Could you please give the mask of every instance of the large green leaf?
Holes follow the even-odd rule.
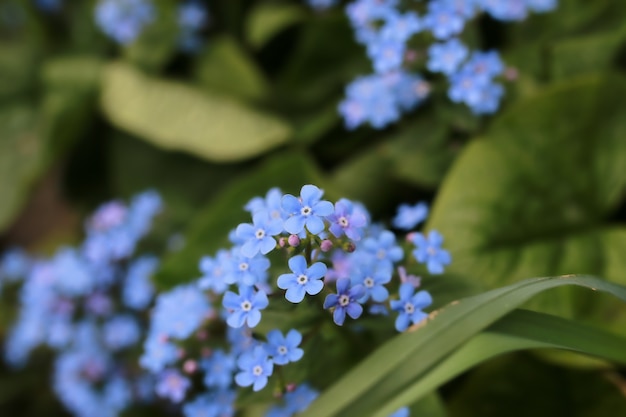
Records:
[[[200,85],[211,91],[232,95],[244,99],[259,99],[265,96],[269,88],[264,76],[251,58],[233,38],[226,36],[212,38],[210,46],[203,54],[198,57],[195,69],[195,75]]]
[[[509,352],[532,349],[550,349],[555,348],[577,351],[623,363],[626,359],[626,339],[614,335],[573,321],[540,313],[522,310],[516,310],[505,316],[484,331],[471,338],[466,344],[440,362],[434,367],[414,381],[404,385],[397,384],[398,389],[393,395],[393,400],[386,400],[386,404],[378,410],[374,417],[384,417],[392,410],[399,406],[413,402],[465,372],[488,360]]]
[[[226,248],[231,246],[228,241],[228,233],[242,222],[250,222],[250,215],[243,208],[252,197],[264,195],[271,187],[279,187],[285,192],[298,193],[302,185],[312,183],[324,188],[322,179],[313,161],[307,156],[301,153],[281,153],[250,170],[217,195],[190,221],[185,234],[185,247],[180,251],[165,258],[161,269],[157,275],[156,280],[162,287],[170,287],[183,282],[191,281],[199,276],[197,265],[203,255],[214,255],[219,248]]]
[[[369,415],[409,383],[413,382],[440,361],[460,347],[481,331],[535,295],[545,290],[565,285],[575,285],[610,293],[626,302],[626,287],[613,284],[596,278],[585,276],[564,276],[560,277],[531,279],[454,302],[432,314],[429,320],[413,329],[394,338],[370,355],[355,368],[334,384],[301,416],[306,417],[323,417],[340,416],[345,417]],[[622,356],[610,357],[626,363],[626,356]],[[620,338],[620,343],[617,347],[622,350],[623,342]],[[616,347],[613,343],[610,348],[613,353]]]
[[[197,91],[183,84],[169,81],[163,81],[148,77],[130,66],[120,63],[109,65],[105,73],[102,98],[102,106],[106,115],[113,124],[161,147],[189,152],[199,157],[214,161],[232,161],[246,159],[264,152],[286,142],[291,134],[289,126],[279,118],[256,111],[226,97]]]
[[[544,93],[517,103],[496,119],[485,137],[472,141],[459,158],[444,182],[434,206],[426,229],[438,229],[446,238],[445,244],[454,258],[448,270],[461,274],[471,272],[472,280],[486,287],[498,286],[530,276],[575,273],[594,273],[620,283],[626,283],[626,256],[626,226],[608,222],[623,200],[626,181],[626,119],[622,116],[626,111],[626,84],[621,77],[595,76],[576,80],[548,89]],[[597,323],[623,329],[626,322],[626,310],[609,301],[601,303],[585,295],[573,296],[567,291],[546,299],[538,299],[533,305],[542,306],[548,311],[586,320],[598,318]]]
[[[455,417],[493,417],[505,415],[509,417],[551,417],[557,415],[577,417],[620,416],[626,415],[626,400],[617,385],[610,382],[604,373],[598,372],[569,370],[552,366],[521,353],[517,353],[493,360],[473,371],[463,379],[449,400],[450,414]]]

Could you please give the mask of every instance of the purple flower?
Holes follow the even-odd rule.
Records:
[[[333,318],[334,322],[338,325],[342,325],[344,323],[346,314],[355,320],[357,318],[362,314],[363,310],[362,306],[358,303],[358,299],[362,298],[365,293],[364,288],[360,285],[350,287],[350,278],[341,278],[337,280],[337,294],[329,294],[324,301],[324,308],[327,309],[334,307]]]
[[[241,248],[241,253],[245,256],[250,258],[254,257],[257,253],[267,254],[276,247],[276,241],[272,236],[280,234],[283,230],[283,223],[281,219],[272,219],[267,211],[256,212],[253,216],[253,224],[244,223],[239,225],[236,230],[237,237],[241,239],[245,242]]]
[[[278,365],[285,365],[290,362],[295,362],[301,359],[303,355],[303,350],[298,347],[302,341],[302,335],[297,330],[292,329],[284,337],[279,330],[272,330],[267,335],[267,349],[273,360]]]
[[[240,294],[238,295],[230,291],[226,292],[223,299],[223,305],[230,313],[227,319],[227,324],[232,327],[238,328],[246,324],[253,329],[261,320],[261,310],[267,307],[269,303],[267,296],[264,291],[254,291],[253,287],[241,286],[239,289]]]
[[[390,303],[392,309],[399,312],[399,315],[396,320],[395,324],[395,328],[401,332],[406,330],[410,324],[418,323],[427,317],[428,315],[421,310],[432,303],[432,297],[427,291],[420,291],[414,294],[415,289],[410,283],[405,283],[400,286],[399,292],[400,300],[392,300]]]
[[[357,209],[351,201],[344,199],[340,199],[335,205],[335,212],[328,217],[328,219],[331,223],[329,230],[334,236],[338,238],[344,234],[349,238],[353,240],[360,240],[363,229],[367,223],[366,215]]]
[[[237,362],[237,364],[241,371],[235,375],[235,381],[239,386],[246,387],[252,385],[253,387],[253,391],[258,391],[267,385],[269,376],[271,376],[273,372],[273,362],[269,358],[267,353],[262,346],[257,346],[250,352],[246,352],[241,355]]]
[[[322,279],[325,275],[327,271],[326,265],[320,262],[315,263],[307,268],[306,259],[300,254],[289,259],[288,264],[293,273],[283,274],[278,278],[277,284],[279,288],[287,290],[285,296],[287,300],[293,303],[300,303],[304,298],[305,294],[314,295],[318,294],[323,288],[323,283]]]
[[[283,209],[291,215],[284,223],[285,230],[291,234],[298,234],[303,231],[305,226],[311,234],[317,234],[324,230],[324,224],[323,217],[330,215],[333,211],[333,204],[328,201],[321,200],[324,191],[313,185],[307,184],[302,187],[300,197],[298,198],[290,194],[283,195],[282,204]]]
[[[452,261],[448,251],[441,248],[443,241],[443,237],[437,231],[432,230],[427,237],[420,233],[416,233],[414,236],[413,241],[417,248],[412,252],[417,261],[421,263],[425,263],[429,272],[432,274],[441,274],[444,270],[444,266],[449,264]]]

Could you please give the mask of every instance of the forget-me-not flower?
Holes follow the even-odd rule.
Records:
[[[241,247],[241,253],[245,256],[252,258],[259,252],[265,255],[276,247],[276,240],[272,236],[280,234],[283,230],[283,223],[281,219],[276,219],[269,216],[269,213],[261,211],[253,214],[253,224],[243,223],[238,226],[236,230],[237,236],[245,242]]]
[[[292,303],[300,303],[304,298],[305,294],[314,295],[318,294],[323,288],[323,283],[322,279],[325,275],[327,271],[326,265],[320,262],[315,263],[308,268],[305,257],[300,254],[289,259],[288,264],[293,273],[283,274],[278,278],[277,283],[278,287],[286,290],[285,298]]]
[[[223,305],[229,312],[227,323],[229,326],[237,328],[241,327],[245,324],[252,328],[256,326],[261,321],[261,314],[260,310],[265,309],[269,303],[266,293],[262,291],[254,291],[253,287],[245,286],[239,286],[239,295],[229,291],[224,294]]]
[[[443,241],[443,236],[434,230],[429,232],[428,237],[427,237],[421,233],[414,233],[413,242],[416,246],[416,249],[412,252],[417,261],[421,263],[425,263],[429,272],[432,274],[441,274],[444,270],[444,266],[450,264],[451,260],[449,252],[441,248]]]
[[[303,355],[303,350],[298,347],[302,341],[302,337],[301,333],[294,329],[291,329],[285,337],[278,329],[270,331],[267,335],[267,351],[272,358],[273,362],[278,365],[285,365],[290,362],[295,362],[301,359]]]
[[[334,209],[332,202],[321,200],[323,195],[323,191],[314,185],[308,184],[302,187],[300,197],[296,197],[290,194],[286,194],[282,199],[282,208],[291,215],[284,223],[284,227],[286,231],[292,234],[298,234],[304,230],[305,226],[311,234],[318,234],[323,231],[325,226],[323,218],[333,213]]]
[[[398,331],[402,332],[406,330],[410,324],[414,324],[420,322],[428,316],[422,309],[428,306],[432,303],[432,297],[427,291],[420,291],[415,294],[414,295],[415,289],[410,283],[403,283],[400,287],[399,292],[400,300],[392,300],[390,303],[392,310],[400,312],[395,322],[395,326]]]
[[[273,374],[273,363],[266,351],[262,346],[257,346],[252,351],[244,352],[238,359],[237,364],[241,371],[235,375],[235,381],[239,386],[246,387],[252,385],[254,391],[258,391],[267,385],[268,379]]]
[[[337,294],[329,294],[324,301],[324,309],[334,308],[333,315],[333,320],[337,325],[341,325],[344,323],[346,314],[354,319],[358,318],[363,312],[363,308],[357,301],[362,298],[365,293],[364,288],[360,285],[356,285],[351,287],[349,278],[341,278],[336,281],[337,290]]]

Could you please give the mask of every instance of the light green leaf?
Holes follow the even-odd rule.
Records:
[[[471,271],[473,281],[488,288],[505,284],[530,276],[575,273],[594,273],[620,283],[625,283],[626,251],[626,226],[607,222],[623,200],[626,183],[626,119],[622,116],[626,111],[626,85],[621,77],[595,76],[575,80],[553,87],[534,97],[520,101],[496,118],[485,137],[472,141],[461,155],[445,180],[433,208],[426,230],[435,229],[443,234],[454,261],[447,270],[461,275]],[[626,324],[626,310],[609,301],[600,303],[588,294],[573,295],[568,291],[560,291],[549,299],[539,298],[531,304],[545,311],[593,322],[623,332]]]
[[[249,12],[246,24],[246,31],[248,43],[254,48],[261,48],[270,40],[281,31],[290,26],[303,20],[306,16],[306,14],[301,6],[288,4],[270,3],[259,3]]]
[[[610,293],[626,302],[626,287],[613,284],[596,278],[585,276],[566,276],[561,277],[530,279],[455,302],[432,314],[429,320],[413,329],[394,338],[378,349],[342,378],[333,384],[301,417],[325,417],[338,416],[347,417],[368,415],[385,400],[395,394],[402,385],[415,380],[478,333],[538,293],[553,288],[566,285],[575,285]],[[626,360],[626,357],[619,356],[620,361]]]
[[[181,150],[212,161],[235,161],[250,158],[285,143],[291,135],[291,129],[285,122],[276,117],[256,111],[226,97],[200,92],[184,84],[150,78],[133,68],[121,63],[112,64],[106,69],[101,103],[105,114],[113,124],[163,148]]]
[[[267,94],[269,87],[265,78],[255,63],[233,38],[226,36],[211,38],[210,47],[198,57],[195,68],[195,77],[201,86],[215,92],[227,94],[246,99],[258,100]]]

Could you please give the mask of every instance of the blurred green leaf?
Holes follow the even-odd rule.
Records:
[[[618,416],[626,414],[626,401],[622,393],[599,372],[584,372],[559,369],[537,361],[526,355],[517,354],[496,359],[473,371],[464,380],[458,391],[452,397],[450,403],[451,415],[455,417],[492,417],[505,415],[512,417],[551,417],[557,415],[566,415],[574,417]]]
[[[588,273],[599,274],[615,282],[626,283],[626,227],[608,221],[623,201],[626,179],[626,120],[623,116],[626,111],[626,84],[620,76],[594,76],[575,80],[555,86],[531,98],[520,101],[495,118],[486,137],[472,141],[458,159],[445,180],[434,205],[426,229],[436,229],[444,235],[453,259],[448,271],[462,275],[471,271],[471,279],[487,288],[502,285],[530,276],[573,273]],[[532,305],[552,312],[624,331],[626,311],[611,301],[591,299],[588,294],[573,294],[568,290],[546,299],[539,297]]]
[[[10,106],[0,107],[0,196],[0,230],[4,230],[14,217],[27,197],[29,188],[44,168],[47,160],[46,153],[46,144],[43,138],[39,135],[40,115],[32,103],[16,103]]]
[[[203,54],[198,57],[195,69],[195,77],[201,86],[206,88],[210,91],[227,94],[245,99],[258,100],[267,94],[269,87],[265,78],[255,63],[233,38],[226,36],[211,39],[210,45]]]
[[[555,79],[559,79],[587,72],[595,72],[605,69],[610,69],[617,59],[617,55],[626,44],[626,25],[619,28],[592,35],[572,37],[555,43],[551,49],[552,59],[552,74]]]
[[[341,416],[345,417],[369,415],[412,382],[416,382],[426,372],[477,334],[534,296],[546,290],[565,285],[573,285],[609,293],[626,302],[626,288],[590,276],[566,276],[560,277],[531,279],[454,302],[430,315],[430,319],[397,336],[378,349],[333,385],[303,413],[301,417],[322,417]],[[611,341],[608,345],[592,341],[578,340],[594,354],[606,355],[611,359],[626,364],[626,353],[623,349],[623,339],[608,334],[601,342]],[[570,336],[578,337],[574,331]]]
[[[375,414],[382,417],[397,406],[420,398],[467,371],[488,360],[509,352],[533,349],[566,349],[584,352],[588,354],[623,362],[625,358],[623,349],[626,339],[565,319],[554,316],[522,310],[515,310],[498,321],[481,333],[476,335],[460,348],[440,362],[425,374],[415,381],[401,388],[394,394],[394,398]]]
[[[15,97],[34,89],[37,78],[37,67],[39,58],[36,51],[24,44],[2,42],[0,45],[0,102],[9,99],[15,100]]]
[[[302,7],[290,4],[270,3],[259,3],[249,12],[246,24],[246,33],[248,43],[254,48],[258,49],[262,47],[274,36],[286,28],[303,20],[307,16]]]
[[[266,161],[256,168],[250,170],[212,199],[190,222],[185,235],[185,247],[180,251],[165,258],[156,279],[160,286],[167,288],[183,282],[187,282],[199,277],[198,262],[203,255],[213,256],[218,249],[230,247],[227,234],[240,223],[250,221],[250,214],[242,209],[252,197],[264,195],[271,187],[279,187],[285,192],[298,193],[302,185],[312,183],[324,188],[324,181],[312,160],[306,155],[299,153],[281,153]]]
[[[284,143],[290,138],[291,130],[286,123],[277,117],[255,111],[229,98],[196,91],[189,86],[179,83],[153,79],[122,63],[109,65],[106,70],[101,101],[104,112],[113,124],[163,148],[181,150],[212,161],[235,161],[253,157]]]

